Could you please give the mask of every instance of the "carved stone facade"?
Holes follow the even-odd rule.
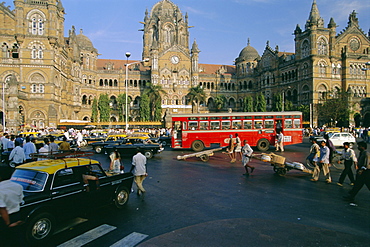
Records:
[[[268,41],[262,56],[249,44],[243,48],[235,61],[235,65],[219,65],[198,63],[200,50],[196,42],[189,46],[189,28],[188,15],[182,13],[178,6],[169,0],[161,0],[145,13],[143,23],[143,48],[142,59],[149,62],[123,60],[98,59],[98,52],[88,37],[83,34],[82,29],[77,35],[74,27],[69,32],[68,37],[64,37],[64,8],[61,0],[14,0],[14,11],[0,3],[0,22],[6,25],[0,28],[1,55],[0,60],[0,82],[4,90],[1,114],[5,113],[7,127],[16,130],[19,126],[56,127],[61,119],[91,120],[92,100],[102,94],[108,94],[111,100],[112,113],[111,121],[116,123],[119,114],[115,110],[118,95],[126,92],[125,75],[125,63],[135,63],[129,67],[127,84],[128,94],[132,102],[130,108],[130,118],[134,121],[140,118],[139,107],[142,94],[149,82],[160,85],[168,93],[162,96],[163,113],[191,113],[191,105],[187,105],[185,97],[191,87],[201,85],[207,94],[207,102],[200,102],[199,112],[215,111],[215,98],[221,94],[228,100],[222,110],[242,111],[243,99],[247,96],[254,96],[260,92],[265,96],[268,110],[273,108],[274,94],[284,94],[285,99],[290,101],[296,106],[303,104],[312,106],[323,102],[326,98],[335,96],[337,91],[351,92],[353,101],[360,105],[359,100],[369,95],[370,91],[369,71],[361,70],[370,59],[370,37],[361,30],[355,11],[350,14],[347,28],[338,34],[333,18],[325,28],[324,21],[321,17],[315,0],[304,29],[297,26],[294,32],[295,38],[295,53],[280,52],[278,47],[271,48]],[[313,106],[312,120],[317,125],[317,115]]]

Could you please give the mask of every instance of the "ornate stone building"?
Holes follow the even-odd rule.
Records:
[[[338,91],[350,92],[356,104],[353,113],[360,112],[360,100],[370,93],[369,73],[362,69],[370,59],[370,37],[361,30],[355,11],[350,14],[347,27],[338,34],[333,17],[325,28],[315,0],[303,31],[298,24],[294,32],[295,40],[295,53],[280,52],[278,47],[271,48],[268,41],[262,56],[248,43],[236,59],[233,65],[199,64],[200,50],[195,40],[190,48],[188,15],[182,13],[178,6],[169,0],[162,0],[153,6],[150,12],[146,11],[143,22],[143,48],[142,59],[149,62],[125,60],[98,59],[98,51],[81,30],[77,35],[74,26],[69,32],[68,37],[64,37],[64,9],[61,0],[16,0],[14,11],[0,3],[0,22],[5,25],[0,26],[1,57],[0,64],[0,82],[4,91],[2,99],[0,121],[5,115],[7,128],[16,129],[20,126],[55,127],[61,119],[91,120],[92,100],[102,94],[108,94],[111,101],[112,112],[110,121],[117,122],[119,113],[116,111],[118,94],[125,93],[125,64],[136,63],[129,66],[127,87],[131,101],[129,118],[134,121],[140,119],[139,107],[142,94],[149,83],[160,85],[168,93],[162,96],[162,112],[177,113],[196,111],[206,112],[215,110],[215,98],[219,95],[224,95],[227,101],[222,110],[227,111],[230,107],[234,111],[242,110],[244,98],[261,92],[265,97],[268,109],[272,109],[274,102],[274,94],[284,94],[284,98],[290,101],[296,106],[303,104],[312,106],[311,120],[317,125],[317,115],[314,105],[321,103],[329,97],[334,97]],[[185,97],[190,88],[198,85],[202,86],[208,98],[196,110],[187,104]]]

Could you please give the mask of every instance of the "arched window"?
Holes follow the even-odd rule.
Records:
[[[318,42],[317,43],[318,51],[318,55],[327,55],[327,43],[325,39],[323,38],[319,38]]]
[[[85,105],[87,104],[87,96],[85,95],[83,95],[82,100],[82,104]]]
[[[104,84],[103,79],[100,79],[99,82],[99,86],[103,86]]]
[[[116,79],[114,79],[114,87],[117,87],[118,85],[118,83]]]
[[[326,71],[327,63],[325,61],[321,60],[320,62],[319,60],[318,67],[318,72],[320,77],[326,77]]]
[[[308,41],[306,39],[302,44],[301,50],[302,56],[302,58],[308,57],[310,54],[310,46]]]
[[[29,32],[33,35],[44,35],[44,25],[45,21],[43,17],[42,17],[40,13],[35,13],[29,17],[28,16],[29,20]]]

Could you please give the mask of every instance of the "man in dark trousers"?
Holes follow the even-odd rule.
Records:
[[[347,200],[350,201],[351,205],[356,206],[357,206],[354,202],[355,197],[365,184],[370,191],[370,153],[366,151],[367,147],[367,146],[366,142],[362,141],[358,143],[357,142],[358,148],[360,151],[358,160],[357,171],[357,175],[354,186],[347,196],[343,197]]]

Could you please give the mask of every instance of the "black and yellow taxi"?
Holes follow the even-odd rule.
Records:
[[[124,139],[128,136],[125,134],[111,134],[113,135],[108,135],[106,139],[102,141],[92,143],[91,145],[93,149],[96,153],[101,153],[104,147],[108,145],[116,144],[120,144],[126,140]]]
[[[119,208],[123,208],[128,201],[133,181],[133,173],[113,173],[105,172],[99,162],[82,156],[87,156],[82,152],[76,152],[74,153],[55,154],[51,157],[38,157],[45,158],[51,158],[21,165],[16,168],[11,178],[12,181],[18,183],[23,186],[24,194],[24,203],[21,207],[20,213],[25,224],[25,236],[27,241],[33,245],[38,245],[49,238],[53,233],[59,223],[65,220],[81,215],[88,209],[107,204],[112,204]]]

